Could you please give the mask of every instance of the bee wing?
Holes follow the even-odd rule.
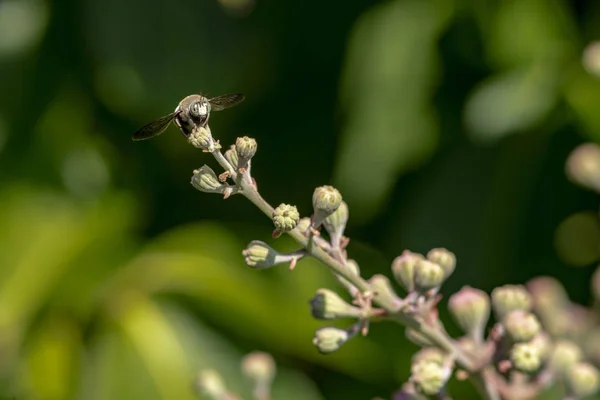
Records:
[[[211,106],[211,111],[220,111],[234,106],[242,102],[246,97],[242,94],[227,94],[219,96],[209,99]]]
[[[143,140],[156,136],[164,132],[174,118],[178,114],[175,112],[169,114],[155,120],[142,127],[135,132],[132,137],[132,140],[136,141]]]

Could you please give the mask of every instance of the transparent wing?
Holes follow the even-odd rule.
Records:
[[[176,115],[177,113],[174,112],[169,114],[155,120],[137,130],[132,136],[132,140],[137,141],[147,139],[158,135],[164,132]]]
[[[242,94],[227,94],[219,96],[209,99],[211,106],[211,111],[220,111],[234,106],[242,102],[246,97]]]

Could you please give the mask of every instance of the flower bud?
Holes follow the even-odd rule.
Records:
[[[271,354],[256,351],[246,355],[242,360],[242,371],[254,384],[254,390],[255,398],[269,398],[270,387],[275,376],[276,370],[276,366]]]
[[[517,343],[511,348],[510,355],[510,359],[515,369],[527,373],[531,373],[537,371],[541,365],[541,359],[538,347],[526,342],[524,343]]]
[[[277,230],[281,232],[289,232],[295,228],[300,218],[297,208],[294,206],[282,203],[274,210],[272,216],[274,224]]]
[[[323,224],[330,236],[332,244],[337,245],[345,230],[349,215],[348,205],[343,201],[342,201],[337,209],[323,221]]]
[[[324,354],[328,354],[337,351],[344,343],[350,339],[349,333],[345,330],[333,327],[324,327],[317,330],[313,339],[313,343],[317,348],[320,353]]]
[[[196,388],[200,394],[209,398],[216,400],[224,398],[229,394],[222,379],[220,375],[215,371],[211,369],[207,369],[199,372],[196,378],[195,384]]]
[[[310,303],[312,316],[317,319],[324,320],[329,320],[341,318],[360,318],[362,313],[360,308],[350,305],[345,301],[336,293],[328,289],[322,289],[318,289],[316,295],[311,299]]]
[[[567,373],[566,379],[570,392],[577,398],[587,397],[596,393],[600,387],[600,375],[596,367],[589,363],[585,362],[579,362],[572,367]]]
[[[437,248],[430,250],[427,254],[427,259],[441,266],[444,271],[445,279],[447,279],[451,275],[455,268],[456,264],[456,259],[455,255],[451,252],[443,248]]]
[[[426,292],[432,289],[440,287],[445,279],[445,273],[443,269],[439,264],[423,259],[416,262],[414,269],[414,280],[416,289],[422,292]]]
[[[266,269],[282,263],[286,263],[291,261],[290,257],[281,254],[262,241],[254,240],[249,243],[245,250],[242,251],[242,255],[245,257],[244,261],[246,265],[254,269]]]
[[[557,309],[561,309],[565,307],[569,304],[569,299],[565,289],[559,281],[552,277],[546,276],[540,276],[534,278],[527,282],[526,288],[532,299],[532,304],[533,308],[538,314],[551,317],[551,315],[555,313]]]
[[[552,351],[548,362],[551,369],[557,373],[564,376],[569,369],[582,359],[582,351],[575,343],[565,339],[563,339],[556,342]]]
[[[226,159],[234,169],[238,166],[239,158],[238,160],[237,150],[235,145],[231,145],[229,149],[225,151],[224,156]]]
[[[572,151],[567,160],[566,165],[566,173],[568,178],[573,182],[585,188],[600,192],[600,146],[591,142],[580,145]]]
[[[195,147],[203,150],[204,151],[211,152],[220,147],[214,140],[211,134],[210,128],[206,124],[206,127],[199,127],[193,130],[188,137],[188,142]]]
[[[449,369],[436,361],[424,360],[413,364],[411,368],[411,381],[414,383],[417,390],[428,396],[432,396],[440,392],[444,387],[449,377]]]
[[[257,150],[257,144],[256,140],[247,136],[242,137],[238,137],[235,144],[236,150],[238,157],[238,168],[247,168],[249,162],[255,154]]]
[[[387,305],[391,307],[399,307],[401,303],[401,299],[397,295],[392,287],[390,280],[385,276],[380,274],[376,274],[370,278],[368,282],[369,282],[372,288],[375,293],[374,299]]]
[[[505,315],[502,323],[505,328],[506,332],[511,339],[516,342],[528,342],[534,338],[539,331],[540,333],[541,326],[536,316],[529,312],[521,310],[513,310]]]
[[[457,323],[464,332],[474,339],[478,341],[482,339],[485,327],[488,321],[490,314],[490,300],[488,295],[482,291],[465,285],[460,291],[450,296],[448,304],[449,309]]]
[[[406,290],[411,293],[414,289],[414,271],[417,261],[425,259],[423,255],[405,250],[400,256],[396,257],[392,263],[392,270],[395,280]]]
[[[317,187],[313,193],[313,205],[314,211],[313,222],[313,227],[319,227],[323,222],[325,218],[326,218],[336,211],[342,202],[342,197],[340,192],[332,186],[320,186],[322,187]]]
[[[193,170],[193,175],[191,179],[191,184],[198,190],[207,193],[217,193],[222,194],[229,186],[229,185],[221,183],[218,179],[214,171],[207,165],[203,165],[200,169]]]
[[[531,309],[531,297],[523,285],[505,285],[496,288],[491,292],[492,305],[497,318],[500,320],[509,312],[518,309],[528,311]]]
[[[551,348],[552,350],[552,345],[550,337],[546,332],[540,331],[529,343],[537,348],[540,357],[542,361],[546,361],[550,354]]]

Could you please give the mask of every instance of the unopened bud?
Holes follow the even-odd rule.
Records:
[[[191,184],[198,190],[207,193],[214,193],[223,194],[226,189],[230,188],[229,185],[223,183],[219,181],[214,171],[208,166],[204,165],[199,169],[193,170],[193,175],[191,179]]]
[[[311,313],[314,318],[322,320],[329,320],[341,318],[357,318],[361,317],[362,312],[360,308],[350,305],[336,293],[328,289],[322,289],[317,290],[316,295],[310,300]]]
[[[254,269],[264,269],[272,267],[279,264],[291,262],[291,257],[281,254],[262,241],[255,240],[250,242],[246,248],[242,251],[242,255],[245,257],[244,261],[246,265]]]
[[[566,379],[570,392],[577,398],[587,397],[596,393],[600,387],[600,375],[596,367],[589,363],[585,362],[579,362],[572,367],[567,373]]]
[[[449,378],[450,373],[450,369],[437,361],[425,359],[412,364],[411,371],[411,379],[418,391],[428,396],[432,396],[438,393],[443,389]]]
[[[523,285],[505,285],[496,288],[491,292],[492,305],[497,318],[500,320],[509,312],[515,310],[522,310],[529,311],[531,308],[531,297]]]
[[[532,304],[533,308],[537,313],[551,316],[557,309],[561,309],[569,304],[569,299],[566,291],[560,282],[553,277],[545,276],[540,276],[534,278],[527,282],[526,288],[532,299]]]
[[[527,342],[533,339],[540,330],[541,326],[536,316],[529,312],[521,310],[513,310],[504,316],[502,323],[505,328],[506,332],[511,339],[516,342]]]
[[[415,288],[421,292],[426,292],[432,289],[439,288],[445,280],[445,273],[443,269],[439,264],[426,260],[418,260],[414,268],[414,276]]]
[[[411,292],[415,289],[414,284],[414,271],[417,261],[425,259],[423,255],[405,250],[400,256],[396,257],[392,263],[392,271],[395,279],[407,292]]]
[[[272,216],[274,224],[276,228],[279,232],[289,232],[295,228],[300,218],[297,208],[294,206],[282,203],[274,210]]]
[[[326,218],[336,211],[342,202],[342,195],[337,189],[332,186],[322,186],[316,188],[313,193],[313,202],[314,214],[312,223],[314,227],[320,226]]]
[[[344,343],[350,339],[349,333],[345,330],[333,327],[324,327],[317,330],[313,339],[313,343],[317,348],[320,353],[324,354],[328,354],[339,350]]]
[[[224,383],[220,375],[215,371],[211,369],[207,369],[199,372],[196,378],[195,384],[196,388],[200,394],[208,397],[215,400],[221,399],[227,396],[228,392]]]
[[[490,300],[488,295],[482,291],[465,285],[459,292],[452,295],[449,299],[448,306],[451,313],[462,330],[472,338],[476,340],[482,339],[484,329],[488,321],[490,314]]]
[[[369,282],[372,288],[375,293],[374,299],[381,303],[393,308],[398,308],[401,304],[401,300],[395,292],[393,288],[389,279],[385,276],[380,274],[376,274],[370,278],[368,282]]]
[[[199,127],[193,130],[188,137],[188,142],[195,147],[203,150],[204,151],[211,152],[220,147],[214,140],[211,134],[210,128],[206,124],[206,127]]]
[[[573,182],[585,188],[593,190],[597,192],[600,191],[600,146],[594,143],[586,143],[579,146],[572,151],[567,160],[566,167],[566,172],[569,179]]]
[[[538,353],[542,361],[546,361],[550,354],[552,347],[552,343],[550,338],[548,334],[544,331],[540,331],[529,343],[534,346],[538,349]]]
[[[257,150],[257,144],[256,140],[247,136],[237,138],[235,146],[238,157],[238,168],[247,168],[249,162],[255,154]]]
[[[456,258],[454,254],[446,249],[442,248],[437,248],[430,250],[427,254],[427,259],[441,266],[444,271],[445,277],[446,279],[451,275],[455,268],[456,264]]]
[[[234,169],[238,166],[239,158],[238,160],[237,150],[235,145],[231,145],[229,149],[225,151],[224,156],[226,159]]]
[[[249,378],[254,384],[254,392],[255,398],[269,398],[270,388],[276,372],[276,367],[275,362],[270,354],[256,351],[246,355],[242,360],[242,370],[245,376]]]
[[[575,343],[565,339],[561,339],[555,343],[548,362],[551,369],[557,373],[564,376],[570,368],[571,368],[582,359],[582,351]]]
[[[537,371],[541,365],[541,359],[538,348],[530,343],[517,343],[511,348],[510,355],[510,359],[513,364],[514,368],[522,372],[529,373]]]
[[[329,234],[332,242],[334,245],[338,244],[344,232],[349,216],[349,212],[347,204],[343,200],[337,209],[323,221],[323,225]]]

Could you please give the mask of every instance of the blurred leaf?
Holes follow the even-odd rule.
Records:
[[[424,161],[433,151],[438,139],[437,122],[431,104],[438,72],[438,40],[453,12],[453,2],[409,0],[397,0],[379,4],[361,16],[350,37],[342,80],[340,100],[346,119],[335,171],[334,182],[344,195],[346,202],[351,206],[353,220],[358,223],[374,218],[400,174]]]
[[[63,317],[54,315],[48,317],[36,330],[28,347],[24,366],[27,392],[28,394],[23,397],[48,400],[70,399],[78,379],[81,359],[80,355],[83,345],[80,331],[76,321]]]
[[[512,133],[521,132],[531,129],[544,120],[552,110],[557,101],[557,76],[553,71],[540,65],[536,65],[512,70],[495,75],[479,84],[471,94],[465,106],[465,120],[470,134],[474,140],[485,142],[492,142]]]
[[[493,19],[486,46],[492,62],[498,68],[511,68],[543,61],[554,62],[558,57],[571,56],[576,52],[576,31],[575,22],[564,1],[560,0],[504,0],[498,3],[499,7],[496,12],[492,14]]]
[[[292,273],[283,266],[278,269],[255,271],[245,266],[241,255],[244,245],[238,242],[232,233],[215,224],[205,223],[175,229],[158,238],[154,244],[123,270],[121,275],[115,279],[113,288],[108,294],[119,292],[126,288],[136,287],[143,292],[183,293],[195,299],[202,312],[238,334],[262,344],[267,348],[325,365],[367,381],[380,380],[391,374],[390,363],[382,346],[366,337],[351,341],[338,353],[326,356],[319,354],[312,344],[313,332],[322,324],[311,317],[308,301],[320,286],[340,288],[324,265],[310,259],[302,261]]]

